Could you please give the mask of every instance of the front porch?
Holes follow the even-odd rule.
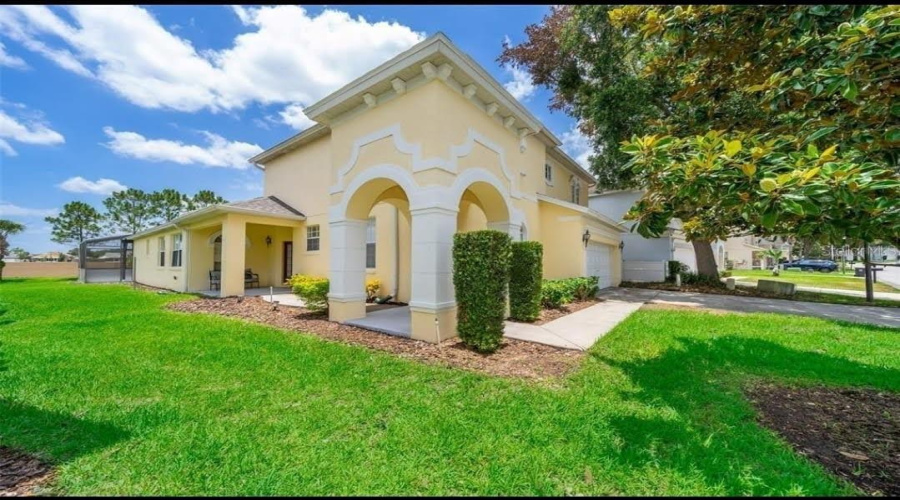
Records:
[[[293,273],[293,242],[300,237],[300,221],[287,219],[238,214],[228,214],[194,224],[185,231],[185,239],[188,243],[188,254],[185,283],[186,291],[216,297],[239,296],[268,296],[272,287],[274,293],[292,295],[285,282]]]

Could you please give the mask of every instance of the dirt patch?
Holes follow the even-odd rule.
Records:
[[[0,497],[27,496],[42,494],[40,490],[52,480],[53,474],[52,467],[38,459],[27,454],[4,446],[0,446]]]
[[[207,298],[173,303],[166,306],[176,311],[213,314],[239,318],[283,329],[313,334],[326,339],[353,345],[358,345],[429,363],[445,365],[499,376],[540,380],[561,377],[571,370],[584,356],[583,352],[556,348],[549,346],[505,338],[499,350],[492,354],[482,354],[469,349],[458,338],[442,342],[440,346],[426,342],[387,335],[329,321],[324,313],[313,313],[305,309],[281,306],[273,311],[272,305],[256,297],[240,299],[236,298],[213,299]]]
[[[78,277],[78,263],[73,261],[71,262],[7,262],[3,270],[3,277],[7,278],[22,277]]]
[[[900,395],[881,391],[864,389],[810,388],[792,388],[772,386],[759,386],[748,390],[749,397],[758,410],[760,423],[776,432],[793,446],[797,452],[817,462],[834,474],[851,482],[870,495],[900,496]]]

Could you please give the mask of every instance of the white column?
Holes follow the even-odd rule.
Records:
[[[411,264],[412,282],[410,307],[435,311],[447,309],[455,306],[455,296],[452,281],[452,256],[453,236],[456,232],[457,218],[457,211],[445,208],[429,207],[410,211],[412,218],[411,226],[412,252]]]
[[[329,303],[329,313],[332,321],[343,321],[365,316],[365,262],[366,220],[345,219],[345,220],[330,222],[328,236],[330,252],[329,278],[330,282]]]

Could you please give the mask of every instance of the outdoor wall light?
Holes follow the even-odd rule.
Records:
[[[624,241],[620,241],[619,248],[621,250],[623,250],[625,245]]]
[[[272,242],[272,240],[271,236],[266,236],[266,237],[265,241],[267,246],[270,246]]]
[[[590,240],[591,235],[589,230],[587,229],[586,229],[582,236],[582,239],[585,247],[587,247],[588,243]]]

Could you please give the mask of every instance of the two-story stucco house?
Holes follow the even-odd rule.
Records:
[[[602,287],[621,282],[620,225],[588,208],[588,193],[594,178],[560,149],[560,141],[480,66],[439,32],[303,110],[316,124],[249,160],[264,171],[264,197],[199,210],[134,236],[135,281],[180,291],[208,291],[210,271],[221,271],[220,296],[243,295],[245,268],[259,274],[259,286],[280,285],[292,274],[322,275],[330,278],[329,317],[342,322],[366,317],[364,282],[370,277],[380,278],[384,292],[409,305],[409,331],[412,338],[435,341],[437,324],[443,338],[455,335],[455,299],[452,278],[452,242],[454,233],[489,228],[507,232],[516,240],[536,240],[544,243],[544,277],[549,279],[587,275],[600,275]]]

